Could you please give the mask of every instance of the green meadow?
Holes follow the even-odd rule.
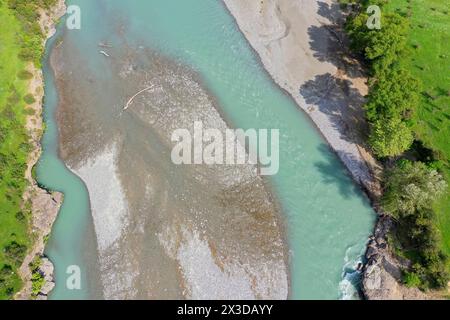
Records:
[[[17,273],[17,269],[20,265],[26,250],[30,243],[28,224],[30,214],[22,200],[22,195],[27,183],[24,174],[29,147],[28,138],[24,127],[25,123],[25,103],[23,99],[26,92],[26,80],[19,80],[19,74],[26,66],[26,62],[20,60],[18,56],[21,49],[18,38],[22,31],[21,25],[10,9],[0,3],[0,227],[0,299],[8,299],[21,287],[21,281]]]
[[[35,102],[33,95],[27,92],[27,84],[33,75],[25,69],[28,65],[33,64],[38,67],[44,50],[43,41],[44,35],[39,24],[39,8],[48,9],[55,4],[55,0],[0,0],[0,299],[11,299],[22,286],[22,281],[16,272],[33,242],[33,233],[30,229],[31,211],[30,204],[23,201],[23,195],[28,183],[25,177],[28,155],[31,150],[29,138],[26,128],[26,116],[33,111],[26,106]]]
[[[424,142],[425,146],[436,151],[436,157],[442,162],[441,168],[448,182],[450,179],[450,39],[450,2],[446,0],[390,0],[384,9],[401,14],[410,21],[410,29],[408,39],[409,53],[403,57],[401,63],[410,71],[412,75],[421,80],[422,84],[421,101],[413,120],[413,127],[417,138]],[[439,220],[439,227],[441,232],[443,250],[450,256],[450,190],[445,197],[438,203],[436,210]]]

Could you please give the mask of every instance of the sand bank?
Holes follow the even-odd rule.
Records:
[[[303,111],[307,113],[350,172],[354,179],[373,194],[379,195],[378,181],[374,178],[378,169],[376,162],[364,148],[363,137],[367,130],[361,106],[367,93],[364,75],[357,62],[349,57],[346,47],[346,40],[341,31],[343,19],[338,5],[335,1],[325,0],[321,1],[309,0],[263,0],[259,1],[223,0],[236,20],[239,27],[252,46],[259,55],[265,67],[277,84],[291,95]]]
[[[194,121],[203,121],[205,128],[215,128],[225,132],[228,126],[219,113],[217,102],[200,81],[200,77],[191,69],[149,49],[130,48],[125,45],[115,45],[110,58],[99,61],[108,76],[91,69],[83,60],[76,45],[67,40],[53,51],[52,64],[55,70],[59,95],[58,118],[60,133],[60,155],[67,165],[82,178],[88,188],[99,253],[99,265],[104,296],[108,299],[199,299],[244,298],[287,299],[289,289],[287,253],[280,210],[254,165],[228,166],[177,166],[169,159],[172,148],[171,134],[175,129],[186,128],[192,133]],[[134,96],[133,104],[125,110],[123,106]]]

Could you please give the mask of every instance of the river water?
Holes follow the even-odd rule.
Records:
[[[117,134],[118,140],[129,148],[128,153],[146,150],[145,159],[135,162],[136,168],[145,168],[154,173],[149,181],[165,181],[161,189],[175,195],[186,196],[178,187],[177,177],[187,172],[171,175],[174,169],[164,163],[164,150],[161,138],[167,124],[161,127],[153,126],[150,134],[147,127],[136,128],[146,114],[139,107],[131,114],[121,115],[120,111],[125,101],[117,100],[131,93],[119,83],[112,83],[115,74],[129,66],[134,79],[125,83],[133,85],[145,78],[149,70],[165,79],[170,76],[169,71],[188,82],[201,83],[201,90],[189,98],[189,90],[177,87],[173,96],[176,101],[203,95],[213,97],[214,104],[229,126],[237,128],[274,128],[280,130],[280,171],[266,180],[278,203],[268,204],[270,213],[280,206],[288,246],[290,297],[294,299],[324,299],[355,298],[358,275],[355,271],[374,223],[375,215],[364,195],[349,177],[347,172],[313,125],[292,100],[274,84],[221,2],[209,0],[151,0],[110,1],[72,0],[67,4],[76,4],[81,8],[82,20],[81,30],[66,30],[65,25],[60,25],[57,35],[48,42],[44,71],[46,88],[44,116],[48,126],[42,142],[44,153],[37,169],[38,181],[48,188],[64,192],[66,197],[45,252],[56,266],[56,286],[51,299],[116,297],[103,285],[110,286],[104,265],[105,255],[100,252],[106,238],[100,241],[98,237],[102,220],[90,211],[104,206],[88,193],[97,183],[80,164],[91,158],[90,168],[99,172],[103,170],[108,181],[105,190],[118,190],[126,194],[128,200],[135,200],[127,212],[140,212],[145,205],[139,206],[139,202],[144,196],[133,191],[136,183],[142,188],[146,181],[127,177],[140,174],[119,164],[118,179],[112,179],[109,169],[98,164],[108,163],[107,151],[100,157],[98,151]],[[227,234],[234,230],[215,230],[223,221],[210,212],[218,214],[217,203],[202,199],[194,192],[179,206],[175,200],[163,208],[169,213],[178,212],[182,206],[209,216],[206,231]],[[151,247],[137,266],[129,267],[135,270],[150,270],[157,275],[161,268],[175,267],[153,245],[154,238],[140,237],[134,235],[127,240],[143,248]],[[58,89],[71,97],[63,103],[72,107],[57,110],[59,96],[49,58],[61,39],[60,61]],[[253,243],[254,239],[243,237],[243,260],[247,255],[257,255],[267,251],[280,252],[275,245]],[[69,290],[66,285],[67,267],[76,264],[82,271],[82,290]],[[173,297],[184,296],[164,272],[157,276],[164,281],[165,291],[155,285],[156,297]],[[277,243],[277,231],[266,226],[255,231],[257,243],[267,240],[257,235],[268,230],[267,237]],[[158,224],[166,218],[152,215],[144,224],[157,234]],[[252,199],[262,198],[267,190],[257,184],[249,193]],[[198,251],[184,250],[182,268],[188,268],[185,262],[194,259]],[[99,42],[111,44],[113,48],[103,48],[111,55],[110,60],[99,53]],[[138,253],[131,252],[116,259],[134,261]],[[122,293],[120,297],[147,297],[139,287],[135,296]],[[206,192],[214,192],[214,182],[207,180]],[[122,277],[114,283],[126,286],[128,281]],[[125,61],[134,59],[141,62],[127,66]],[[120,161],[135,161],[124,154]],[[201,247],[200,240],[194,237],[192,241]],[[276,273],[272,272],[269,277],[280,279]],[[187,177],[190,186],[197,185]],[[157,100],[148,100],[146,104],[153,104]],[[61,136],[58,136],[58,116]],[[72,171],[83,177],[84,183]],[[145,136],[149,141],[136,139]],[[122,181],[115,187],[115,180]],[[257,207],[265,200],[257,201]],[[188,253],[195,256],[186,258]]]

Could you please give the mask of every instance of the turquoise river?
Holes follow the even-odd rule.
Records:
[[[102,297],[95,285],[98,275],[95,266],[95,237],[87,190],[83,182],[68,170],[58,155],[58,125],[55,115],[58,99],[53,72],[49,63],[50,53],[61,38],[67,37],[80,48],[79,52],[89,61],[91,69],[98,68],[103,57],[98,53],[98,44],[118,26],[108,22],[112,20],[121,22],[129,46],[142,45],[158,51],[171,58],[188,66],[197,72],[208,89],[218,100],[222,113],[234,128],[276,128],[280,130],[280,171],[269,180],[282,207],[289,247],[291,292],[292,299],[323,299],[356,298],[358,275],[355,269],[364,252],[366,243],[374,225],[375,215],[365,195],[355,184],[342,164],[328,146],[316,128],[289,96],[277,87],[261,65],[257,56],[239,30],[233,18],[220,1],[208,0],[128,0],[69,0],[67,5],[75,4],[81,8],[82,25],[80,30],[65,30],[65,23],[60,23],[57,34],[48,41],[44,63],[45,89],[44,115],[47,127],[42,143],[44,151],[37,169],[39,183],[50,189],[64,192],[65,198],[45,252],[55,264],[56,287],[51,296],[52,299],[80,299]],[[91,272],[83,273],[81,290],[66,289],[67,267],[71,265],[78,265]],[[111,35],[108,41],[115,42]]]

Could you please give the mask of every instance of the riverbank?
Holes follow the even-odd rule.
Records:
[[[381,168],[367,149],[364,142],[367,128],[362,108],[364,97],[368,92],[365,75],[357,60],[352,58],[347,49],[347,42],[341,28],[343,24],[343,18],[338,4],[333,1],[305,1],[273,0],[253,1],[223,0],[242,32],[259,55],[263,64],[276,83],[290,94],[303,111],[307,113],[327,141],[345,165],[356,182],[366,189],[372,200],[376,200],[380,194],[379,176]]]
[[[243,33],[259,55],[263,64],[276,83],[290,94],[301,108],[308,115],[347,168],[355,181],[361,185],[371,199],[375,208],[381,194],[380,179],[382,169],[366,147],[367,126],[362,107],[365,101],[364,97],[368,92],[364,71],[348,50],[348,43],[343,30],[344,18],[336,1],[304,1],[294,2],[287,0],[268,0],[249,2],[234,0],[223,0]],[[384,231],[383,220],[379,219],[374,229],[376,233],[370,240],[370,245],[378,248],[377,254],[385,253],[376,242],[381,239],[379,233]],[[377,269],[376,280],[364,280],[365,288],[376,286],[380,290],[381,269]],[[401,298],[410,296],[421,297],[420,292],[411,290],[402,295],[397,288],[395,297]],[[375,251],[371,250],[366,256],[375,268]]]
[[[383,216],[378,219],[375,229],[374,234],[370,239],[366,255],[366,263],[363,270],[362,289],[364,297],[368,300],[424,300],[435,299],[437,295],[426,294],[416,288],[409,288],[401,284],[402,282],[402,270],[409,267],[409,262],[405,259],[402,260],[393,256],[389,248],[388,235],[394,224],[389,216]]]
[[[38,299],[46,299],[47,294],[51,291],[54,286],[53,275],[53,265],[47,258],[43,258],[44,249],[46,240],[50,232],[63,200],[63,194],[56,192],[50,192],[39,187],[33,175],[33,169],[40,157],[42,150],[40,142],[45,126],[42,116],[44,92],[43,72],[30,63],[28,70],[33,76],[28,85],[28,92],[35,97],[35,102],[29,106],[34,112],[26,118],[26,127],[30,136],[32,148],[27,163],[27,169],[25,175],[29,185],[23,197],[25,201],[31,203],[32,220],[31,231],[33,239],[33,243],[32,247],[28,252],[19,270],[19,274],[24,282],[24,286],[20,292],[16,294],[15,299],[30,299],[33,295]],[[45,41],[41,44],[44,46],[46,41],[56,32],[55,27],[57,20],[64,15],[66,8],[64,0],[58,0],[50,11],[40,10],[40,17],[39,24],[45,36]],[[37,271],[44,280],[40,289],[34,288],[32,278]],[[40,266],[34,270],[29,266],[37,257],[41,259]]]
[[[233,0],[224,0],[228,8],[235,17],[240,28],[260,57],[264,65],[275,81],[292,96],[297,103],[310,117],[351,173],[355,181],[362,185],[373,202],[374,209],[381,215],[374,229],[374,235],[370,238],[366,255],[367,262],[363,269],[363,288],[365,299],[431,299],[440,297],[433,293],[425,295],[421,290],[402,286],[402,270],[409,268],[408,262],[396,257],[391,253],[387,239],[389,230],[392,226],[392,221],[383,215],[377,204],[381,191],[379,180],[382,169],[366,149],[367,125],[362,107],[368,90],[364,72],[347,48],[348,44],[342,28],[344,21],[339,5],[334,1],[300,1],[295,3],[287,0],[264,0],[259,2],[245,3]]]
[[[449,208],[442,204],[448,201],[448,197],[438,197],[444,193],[445,186],[439,191],[429,192],[433,195],[425,207],[429,214],[423,215],[424,208],[416,204],[406,209],[388,205],[389,196],[408,198],[407,189],[391,188],[396,173],[402,179],[414,171],[410,168],[421,168],[418,172],[436,175],[440,181],[433,185],[446,184],[442,180],[447,176],[448,162],[444,153],[449,144],[441,138],[447,136],[444,131],[448,128],[445,123],[446,78],[442,66],[446,59],[444,41],[445,29],[448,13],[441,2],[415,2],[412,7],[400,1],[390,1],[380,7],[385,21],[376,41],[369,44],[362,41],[361,45],[356,44],[362,38],[353,31],[359,28],[358,23],[365,18],[365,6],[352,8],[347,30],[354,42],[355,53],[360,55],[372,72],[370,82],[374,84],[370,89],[370,98],[367,104],[367,117],[374,127],[369,140],[376,154],[390,159],[383,162],[387,172],[384,183],[385,191],[382,201],[386,214],[378,223],[374,237],[369,244],[366,256],[368,262],[364,271],[363,288],[367,299],[440,299],[448,297],[448,261],[446,253],[446,218],[445,211]],[[391,130],[401,138],[405,137],[406,145],[397,145],[395,136],[379,134],[376,123],[386,123],[386,114],[391,119],[398,119],[406,130]],[[375,57],[365,53],[378,45],[387,43],[388,34],[396,34],[397,38],[395,42],[386,46],[380,56]],[[433,188],[428,184],[422,186],[417,181],[406,180],[401,184],[423,189],[425,193]],[[408,107],[408,116],[403,115],[398,106],[403,104]],[[391,143],[394,148],[383,150],[383,139]],[[394,102],[396,96],[394,86],[402,92],[402,97]],[[432,28],[444,33],[429,32]],[[426,178],[432,186],[432,179]],[[384,70],[390,70],[387,76]],[[365,35],[366,39],[374,37]],[[403,167],[405,160],[409,162]]]

